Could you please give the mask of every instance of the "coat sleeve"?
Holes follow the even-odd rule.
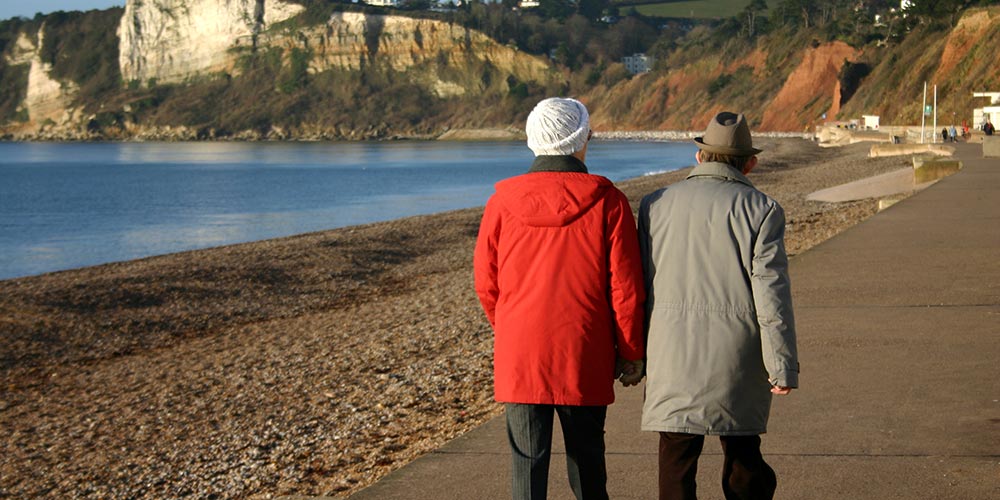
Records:
[[[493,204],[487,203],[480,226],[474,253],[474,287],[489,322],[491,326],[495,327],[495,315],[496,305],[499,297],[498,274],[498,259],[497,252],[500,221],[496,208]]]
[[[790,283],[788,272],[788,260],[784,245],[785,219],[783,209],[775,203],[763,219],[754,247],[751,284],[761,336],[763,359],[766,370],[773,385],[787,387],[798,387],[798,377],[799,371]]]
[[[641,202],[637,220],[640,255],[643,272],[645,299],[644,334],[648,337],[649,322],[651,315],[651,310],[653,303],[653,296],[652,283],[655,276],[656,269],[652,257],[652,243],[650,233],[650,204],[652,200],[651,196],[645,196]]]
[[[645,343],[643,327],[645,292],[636,223],[627,199],[622,192],[615,190],[608,212],[608,228],[610,287],[610,295],[615,326],[618,355],[626,360],[638,360],[645,358]]]

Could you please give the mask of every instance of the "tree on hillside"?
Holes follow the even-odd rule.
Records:
[[[566,50],[559,59],[560,63],[570,68],[577,69],[581,63],[591,59],[591,55],[587,54],[587,50],[588,41],[593,35],[590,23],[587,19],[580,15],[574,14],[565,21],[564,28],[566,32],[564,38],[564,43],[559,47]]]
[[[576,9],[574,4],[569,0],[540,0],[538,9],[544,17],[564,19],[571,15]]]
[[[745,28],[748,38],[753,38],[756,34],[760,16],[768,7],[766,0],[752,0],[744,10],[742,16],[746,19]]]
[[[771,21],[777,26],[798,26],[802,28],[822,27],[832,24],[849,24],[850,18],[853,14],[868,8],[866,4],[886,3],[881,1],[835,0],[784,0],[771,11]]]
[[[594,21],[600,19],[604,11],[608,8],[610,1],[608,0],[579,0],[578,13],[588,19]]]
[[[912,0],[909,7],[906,10],[906,14],[918,17],[926,21],[943,20],[947,20],[950,25],[954,25],[964,10],[970,7],[978,5],[986,5],[995,4],[995,1],[970,0]]]
[[[601,45],[601,49],[605,51],[609,59],[613,61],[620,61],[623,57],[646,51],[657,39],[657,31],[637,17],[627,17],[609,28],[606,35],[606,41]]]
[[[776,26],[792,26],[801,25],[801,27],[807,29],[812,26],[812,17],[815,11],[815,2],[808,0],[784,0],[774,8],[771,15],[772,21]]]

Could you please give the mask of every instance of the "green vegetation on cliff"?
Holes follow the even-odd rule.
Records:
[[[118,57],[119,52],[117,30],[123,11],[120,7],[100,11],[94,10],[83,12],[57,12],[44,17],[44,39],[40,50],[41,60],[52,65],[51,76],[56,79],[72,81],[79,85],[81,98],[90,101],[100,99],[104,94],[118,90],[121,84]]]
[[[25,22],[18,19],[0,22],[0,53],[8,54],[8,57],[0,57],[0,122],[23,122],[28,120],[26,112],[21,104],[26,96],[28,81],[29,66],[25,64],[11,64],[8,59],[9,55],[16,50],[16,45],[19,34],[31,27]]]

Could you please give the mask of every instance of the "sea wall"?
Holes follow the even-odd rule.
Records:
[[[983,136],[983,156],[991,158],[1000,158],[1000,136]]]

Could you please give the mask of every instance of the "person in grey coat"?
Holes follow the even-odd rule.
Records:
[[[638,227],[647,293],[647,377],[641,429],[659,433],[659,498],[664,499],[695,499],[697,463],[706,435],[719,435],[724,449],[723,489],[726,499],[772,499],[777,478],[760,453],[760,434],[765,433],[773,394],[785,395],[798,386],[798,364],[787,257],[783,241],[785,226],[784,212],[777,202],[755,188],[746,175],[756,166],[759,149],[754,148],[745,116],[724,111],[713,118],[703,137],[696,138],[698,165],[680,182],[647,195],[640,205]]]

